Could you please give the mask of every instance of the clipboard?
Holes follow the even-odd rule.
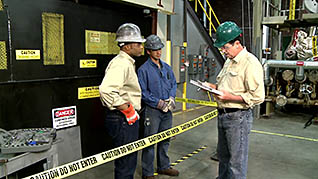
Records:
[[[205,90],[213,93],[217,95],[223,95],[223,92],[212,88],[203,84],[204,83],[198,80],[197,81],[193,80],[190,80],[190,84],[194,85]]]

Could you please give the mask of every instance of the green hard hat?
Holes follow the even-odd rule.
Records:
[[[217,28],[216,35],[216,40],[214,44],[215,47],[219,48],[223,46],[227,43],[239,36],[242,32],[242,31],[234,22],[228,21],[223,23]]]

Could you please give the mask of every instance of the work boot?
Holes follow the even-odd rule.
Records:
[[[171,168],[168,168],[164,170],[158,171],[158,174],[160,174],[172,176],[178,176],[179,175],[179,171],[170,167]]]
[[[210,159],[215,161],[219,161],[218,157],[217,152],[213,152],[211,157],[210,158]]]
[[[155,177],[153,176],[143,176],[142,179],[155,179]]]

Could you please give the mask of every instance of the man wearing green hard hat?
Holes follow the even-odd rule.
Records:
[[[219,168],[218,179],[246,179],[248,158],[248,135],[251,129],[253,120],[253,115],[252,110],[254,106],[262,103],[265,97],[265,93],[263,79],[263,70],[259,60],[244,47],[241,42],[242,31],[234,22],[228,21],[223,23],[217,28],[216,35],[216,39],[214,46],[221,49],[224,54],[227,58],[225,63],[216,80],[217,84],[207,83],[205,84],[220,91],[224,94],[215,96],[218,103],[218,141],[217,150],[219,162]]]

